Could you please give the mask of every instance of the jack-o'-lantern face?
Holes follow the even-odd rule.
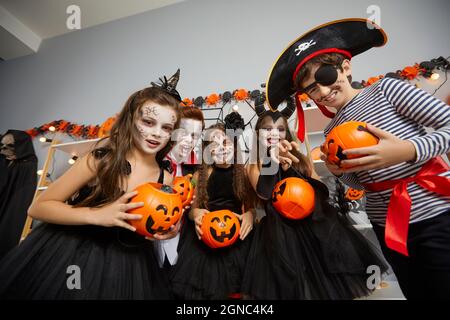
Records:
[[[343,153],[344,150],[371,146],[378,144],[379,139],[367,129],[367,124],[363,122],[351,121],[342,124],[336,127],[327,135],[325,143],[321,148],[322,152],[326,154],[329,162],[343,168],[347,168],[341,165],[341,161],[354,158],[362,157],[364,155],[350,155],[348,156]]]
[[[365,191],[363,190],[354,189],[352,188],[348,188],[347,192],[346,190],[345,198],[349,200],[358,200],[362,198],[365,195]]]
[[[191,181],[192,175],[190,174],[186,176],[183,176],[175,177],[173,181],[173,188],[180,194],[182,201],[182,203],[183,207],[188,206],[190,205],[194,195],[194,187]]]
[[[171,226],[177,223],[180,219],[182,215],[182,203],[180,195],[177,192],[169,193],[162,191],[163,185],[156,183],[147,183],[136,188],[138,194],[130,200],[133,202],[144,202],[144,206],[139,208],[133,209],[127,212],[135,214],[140,214],[144,217],[139,220],[132,220],[128,222],[136,228],[136,230],[139,234],[150,237],[157,233],[163,234],[167,232]]]
[[[229,246],[233,244],[237,239],[239,235],[240,231],[240,223],[238,219],[231,211],[227,210],[220,210],[207,213],[203,218],[201,228],[203,232],[202,240],[211,248],[217,248]]]
[[[289,219],[296,219],[294,220],[302,219],[310,215],[314,211],[315,196],[314,189],[309,183],[302,179],[294,177],[290,177],[280,181],[276,184],[272,194],[272,203],[274,207],[280,214]]]

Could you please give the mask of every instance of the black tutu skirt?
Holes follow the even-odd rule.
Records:
[[[367,282],[369,277],[373,273],[367,273],[367,268],[373,265],[378,266],[381,274],[385,273],[388,267],[380,252],[365,239],[328,201],[328,190],[321,182],[313,179],[308,179],[315,189],[316,196],[314,212],[308,217],[302,220],[290,220],[283,217],[275,210],[270,201],[265,204],[266,215],[256,227],[247,261],[242,290],[251,297],[255,299],[287,299],[330,300],[351,299],[369,295],[372,290],[368,288]]]
[[[240,293],[245,266],[253,232],[250,233],[243,241],[239,239],[230,247],[216,249],[212,249],[198,239],[195,230],[195,223],[187,218],[182,228],[179,247],[179,255],[177,263],[173,268],[170,275],[170,279],[173,292],[177,299],[194,300],[220,300],[229,299],[232,294]]]
[[[151,241],[125,229],[93,226],[65,226],[43,223],[35,228],[27,238],[18,246],[9,252],[0,263],[0,299],[135,299],[171,299],[168,287],[168,280],[158,266]],[[76,271],[72,266],[79,267],[79,279],[80,289],[67,284],[77,284],[74,278]]]

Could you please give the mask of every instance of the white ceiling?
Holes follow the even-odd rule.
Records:
[[[81,27],[82,29],[154,9],[160,8],[169,5],[183,1],[184,0],[0,0],[0,6],[5,9],[43,40],[72,31],[67,29],[66,25],[66,21],[69,15],[66,12],[66,8],[70,5],[78,5],[81,10]]]

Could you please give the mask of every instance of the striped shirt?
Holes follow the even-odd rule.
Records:
[[[417,157],[415,162],[408,163],[404,162],[387,168],[343,174],[340,178],[344,183],[354,188],[363,189],[363,184],[414,176],[429,159],[450,152],[450,107],[446,104],[427,93],[405,82],[391,78],[384,78],[365,88],[348,103],[338,111],[336,115],[324,130],[325,136],[336,126],[348,121],[361,121],[366,122],[395,135],[399,138],[412,142],[415,147]],[[445,197],[429,191],[414,183],[409,183],[407,188],[412,201],[410,224],[432,218],[450,209],[450,197]],[[366,211],[371,222],[383,226],[385,225],[387,209],[392,189],[379,192],[366,192]],[[430,133],[426,133],[425,126],[435,130]],[[450,177],[450,170],[439,175]]]

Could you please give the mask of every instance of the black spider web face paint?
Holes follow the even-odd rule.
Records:
[[[159,113],[156,106],[144,106],[142,109],[142,115],[145,117],[158,117]]]
[[[142,138],[143,137],[145,139],[147,138],[149,134],[148,133],[140,123],[139,125],[138,123],[137,128]]]

